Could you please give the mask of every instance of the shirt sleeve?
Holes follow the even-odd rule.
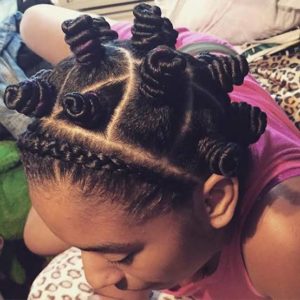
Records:
[[[132,23],[126,22],[118,22],[120,23],[113,24],[111,27],[111,29],[116,31],[118,34],[120,40],[130,39],[132,35],[131,31]]]

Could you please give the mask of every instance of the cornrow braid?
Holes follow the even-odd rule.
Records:
[[[45,156],[49,156],[66,162],[70,162],[78,164],[90,169],[100,170],[107,170],[115,172],[124,172],[133,171],[137,172],[137,170],[117,158],[107,156],[102,153],[96,154],[88,150],[83,148],[82,146],[70,144],[69,142],[63,142],[55,138],[49,134],[40,134],[36,131],[32,132],[28,130],[18,141],[18,145],[21,150],[26,150],[37,154],[42,157]]]
[[[157,184],[161,184],[161,178],[164,177],[163,183],[173,186],[179,183],[179,182],[184,185],[190,185],[195,183],[191,177],[181,178],[175,175],[166,177],[165,175],[157,172],[156,170],[150,169],[139,164],[127,163],[123,160],[118,158],[117,156],[107,155],[90,150],[83,145],[76,144],[65,141],[61,141],[42,129],[39,121],[35,121],[29,126],[27,131],[20,137],[17,143],[21,151],[36,154],[40,157],[48,157],[56,159],[63,162],[75,164],[81,167],[97,171],[97,170],[110,173],[111,174],[125,175],[127,176],[131,174],[135,177],[141,178],[150,182]]]

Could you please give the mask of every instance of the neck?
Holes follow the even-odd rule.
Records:
[[[231,226],[224,227],[226,228],[216,230],[212,241],[213,248],[212,255],[206,263],[192,276],[192,280],[190,281],[197,281],[202,279],[213,274],[217,269],[218,267],[221,254],[223,248],[230,240],[232,235],[231,234]]]

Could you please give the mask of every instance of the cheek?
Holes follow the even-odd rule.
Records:
[[[99,272],[103,272],[107,266],[108,265],[106,260],[98,254],[96,253],[81,251],[81,256],[84,270],[86,278],[89,280],[91,276],[96,274]]]
[[[187,278],[191,277],[195,273],[206,263],[209,258],[209,254],[206,250],[204,246],[204,241],[195,236],[188,234],[190,235],[185,235],[180,238],[176,240],[170,241],[170,243],[161,245],[155,252],[154,256],[150,262],[150,258],[148,262],[150,268],[161,278],[165,277],[165,279],[173,281],[180,281]]]
[[[168,244],[162,244],[152,249],[148,249],[149,251],[147,254],[146,250],[140,257],[137,257],[136,266],[139,268],[135,270],[140,277],[147,276],[149,281],[171,281],[179,279],[177,278],[183,279],[181,278],[189,274],[189,266],[194,264],[196,258],[192,252],[186,251],[186,247],[181,243],[177,243],[171,242]]]
[[[119,282],[124,276],[123,272],[117,268],[111,265],[102,257],[96,253],[89,253],[82,251],[81,255],[83,266],[85,276],[87,281],[93,289],[97,290],[103,288],[103,286],[113,286]]]

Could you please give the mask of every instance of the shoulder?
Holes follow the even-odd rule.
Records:
[[[243,240],[243,254],[246,267],[251,280],[258,291],[265,295],[275,299],[300,299],[300,215],[300,176],[286,180],[279,184],[268,192],[261,200],[259,204],[251,215],[247,223]]]

